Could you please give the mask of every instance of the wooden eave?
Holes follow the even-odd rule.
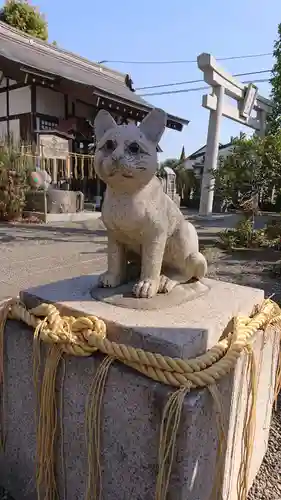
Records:
[[[127,87],[122,74],[86,60],[68,52],[28,36],[0,22],[0,69],[10,78],[23,82],[27,80],[26,75],[28,75],[28,83],[43,84],[61,92],[70,94],[94,106],[111,110],[125,117],[140,120],[154,107]],[[180,131],[190,121],[168,114],[167,127]]]

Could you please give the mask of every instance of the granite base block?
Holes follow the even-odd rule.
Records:
[[[155,487],[161,415],[172,389],[149,379],[116,362],[110,368],[104,399],[102,417],[102,438],[103,500],[155,500]],[[209,294],[190,303],[162,312],[149,311],[145,314],[134,311],[135,321],[128,311],[90,300],[86,293],[86,285],[92,285],[93,276],[76,279],[76,303],[72,296],[73,290],[68,286],[68,294],[62,284],[57,284],[57,294],[62,293],[59,307],[77,312],[87,311],[107,319],[109,336],[157,352],[188,357],[197,355],[216,342],[234,313],[249,314],[254,305],[262,301],[263,291],[213,281]],[[32,330],[22,324],[9,320],[5,334],[5,392],[7,437],[5,454],[0,454],[0,483],[7,488],[16,499],[35,500],[35,400],[32,377]],[[216,416],[212,398],[208,389],[191,392],[185,399],[177,441],[168,500],[209,500],[214,478],[217,441]],[[64,383],[63,438],[67,493],[67,500],[84,499],[87,477],[87,450],[85,442],[85,406],[90,384],[103,356],[96,354],[89,358],[66,357],[66,374]],[[237,500],[236,486],[241,452],[241,437],[248,383],[244,368],[246,357],[242,356],[233,372],[218,384],[223,401],[224,415],[227,424],[228,446],[224,464],[223,500]],[[273,390],[278,352],[278,334],[273,328],[265,333],[258,331],[254,344],[255,359],[258,370],[257,413],[255,440],[249,486],[257,472],[267,447],[273,397]],[[22,298],[30,303],[54,299],[54,285],[23,292]],[[62,493],[61,446],[60,438],[57,443],[59,488]]]

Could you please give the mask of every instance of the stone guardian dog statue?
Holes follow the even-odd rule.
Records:
[[[199,252],[198,237],[195,227],[187,221],[172,199],[164,193],[160,180],[156,177],[157,165],[157,146],[166,127],[166,113],[160,109],[153,109],[138,126],[134,124],[117,125],[110,113],[102,109],[98,112],[94,124],[97,143],[94,162],[97,175],[106,183],[107,187],[102,210],[102,219],[108,231],[108,269],[100,278],[99,286],[104,287],[116,287],[129,281],[129,267],[134,261],[139,263],[137,280],[132,289],[133,295],[138,298],[150,298],[159,293],[168,293],[176,284],[203,278],[207,270],[207,264],[204,256]]]

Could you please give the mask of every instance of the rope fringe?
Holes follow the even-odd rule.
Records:
[[[279,351],[278,367],[277,370],[275,387],[274,396],[275,409],[277,412],[277,399],[279,394],[281,390],[281,348]]]
[[[0,410],[0,451],[5,452],[5,442],[6,438],[5,427],[5,413],[6,415],[5,406],[5,400],[4,395],[5,383],[4,360],[4,332],[5,326],[9,312],[9,308],[11,301],[6,301],[8,302],[4,302],[4,306],[1,307],[2,304],[0,304],[0,401],[1,405]]]
[[[183,387],[174,392],[169,398],[163,410],[159,441],[158,466],[158,472],[156,484],[155,500],[165,500],[167,495],[175,450],[176,439],[179,426],[185,395],[190,392],[190,383],[189,386]]]
[[[225,421],[224,416],[223,404],[221,395],[216,384],[213,384],[208,387],[210,393],[213,399],[215,406],[216,415],[217,433],[217,454],[216,459],[215,478],[211,494],[210,500],[222,500],[221,492],[223,481],[223,463],[226,451],[227,440],[226,437],[226,425]]]
[[[241,461],[238,474],[237,487],[237,500],[246,500],[248,491],[248,479],[253,449],[255,433],[256,415],[257,389],[257,383],[256,364],[254,355],[251,345],[246,350],[248,356],[246,370],[246,379],[248,376],[248,386],[245,415],[244,418],[241,445]]]
[[[254,442],[257,393],[257,380],[256,365],[251,343],[257,331],[272,325],[281,330],[281,309],[269,298],[248,317],[237,316],[233,321],[233,331],[223,335],[218,343],[203,355],[187,360],[165,356],[109,341],[106,337],[106,327],[103,321],[94,316],[85,317],[61,316],[58,309],[52,304],[42,304],[30,311],[17,299],[9,299],[0,305],[0,393],[1,399],[0,430],[1,444],[5,442],[4,373],[4,365],[3,338],[6,319],[14,319],[22,321],[34,329],[34,353],[33,376],[36,393],[37,455],[37,486],[38,500],[55,500],[58,496],[55,473],[55,441],[58,425],[61,432],[62,471],[65,477],[63,457],[63,396],[62,389],[65,372],[65,363],[63,367],[62,383],[60,389],[60,420],[58,416],[56,393],[56,384],[57,372],[60,362],[64,362],[63,353],[78,356],[90,356],[98,350],[105,356],[96,373],[90,388],[87,401],[85,429],[88,446],[88,480],[85,500],[97,499],[102,500],[102,480],[100,456],[101,448],[101,410],[107,377],[111,364],[117,360],[152,379],[176,388],[169,398],[163,411],[160,429],[158,461],[158,473],[156,483],[155,500],[166,500],[175,452],[177,435],[185,396],[193,389],[207,387],[213,399],[215,407],[218,439],[216,473],[210,500],[220,500],[223,481],[223,462],[227,445],[225,420],[222,399],[216,383],[233,369],[242,352],[247,352],[246,376],[249,380],[242,439],[241,461],[237,483],[238,500],[246,500],[248,488],[248,477]],[[42,381],[40,375],[41,360],[40,345],[41,340],[49,344]],[[274,396],[276,400],[281,387],[281,353],[280,351]],[[67,498],[66,488],[63,497]]]
[[[56,377],[59,364],[63,353],[57,345],[49,346],[41,388],[40,403],[40,412],[38,420],[37,435],[37,474],[36,478],[37,486],[38,500],[56,500],[58,497],[55,474],[55,449],[54,445],[57,431],[58,417],[57,412],[56,389]]]
[[[100,457],[100,444],[101,438],[100,434],[101,428],[101,407],[105,389],[105,385],[109,370],[109,369],[115,359],[107,356],[100,365],[97,371],[89,391],[86,413],[86,443],[88,443],[88,483],[87,487],[86,500],[92,500],[93,497],[96,500],[102,500],[102,479]]]

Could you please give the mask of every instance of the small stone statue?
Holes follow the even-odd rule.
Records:
[[[33,190],[27,195],[29,200],[29,205],[34,211],[34,200],[41,200],[41,210],[42,210],[49,214],[68,213],[74,213],[83,211],[84,207],[84,196],[82,192],[74,191],[70,191],[66,189],[60,189],[52,183],[52,178],[46,171],[42,170],[32,171],[30,175],[30,184]]]
[[[39,190],[48,191],[49,188],[51,184],[52,180],[49,174],[44,170],[39,170],[31,172],[30,177],[30,184],[33,189]]]
[[[97,142],[95,157],[95,169],[97,174],[107,185],[102,211],[102,218],[108,232],[108,269],[100,278],[100,287],[117,287],[129,280],[129,266],[139,261],[139,270],[136,282],[132,291],[134,296],[140,298],[150,298],[159,293],[168,293],[178,283],[185,283],[193,278],[200,279],[206,274],[207,266],[205,258],[199,251],[197,231],[194,226],[186,220],[177,206],[164,192],[160,181],[155,175],[157,168],[157,146],[166,127],[166,113],[160,109],[153,109],[138,127],[134,124],[117,125],[108,111],[100,110],[95,119],[95,131]],[[171,272],[178,276],[176,280]]]

